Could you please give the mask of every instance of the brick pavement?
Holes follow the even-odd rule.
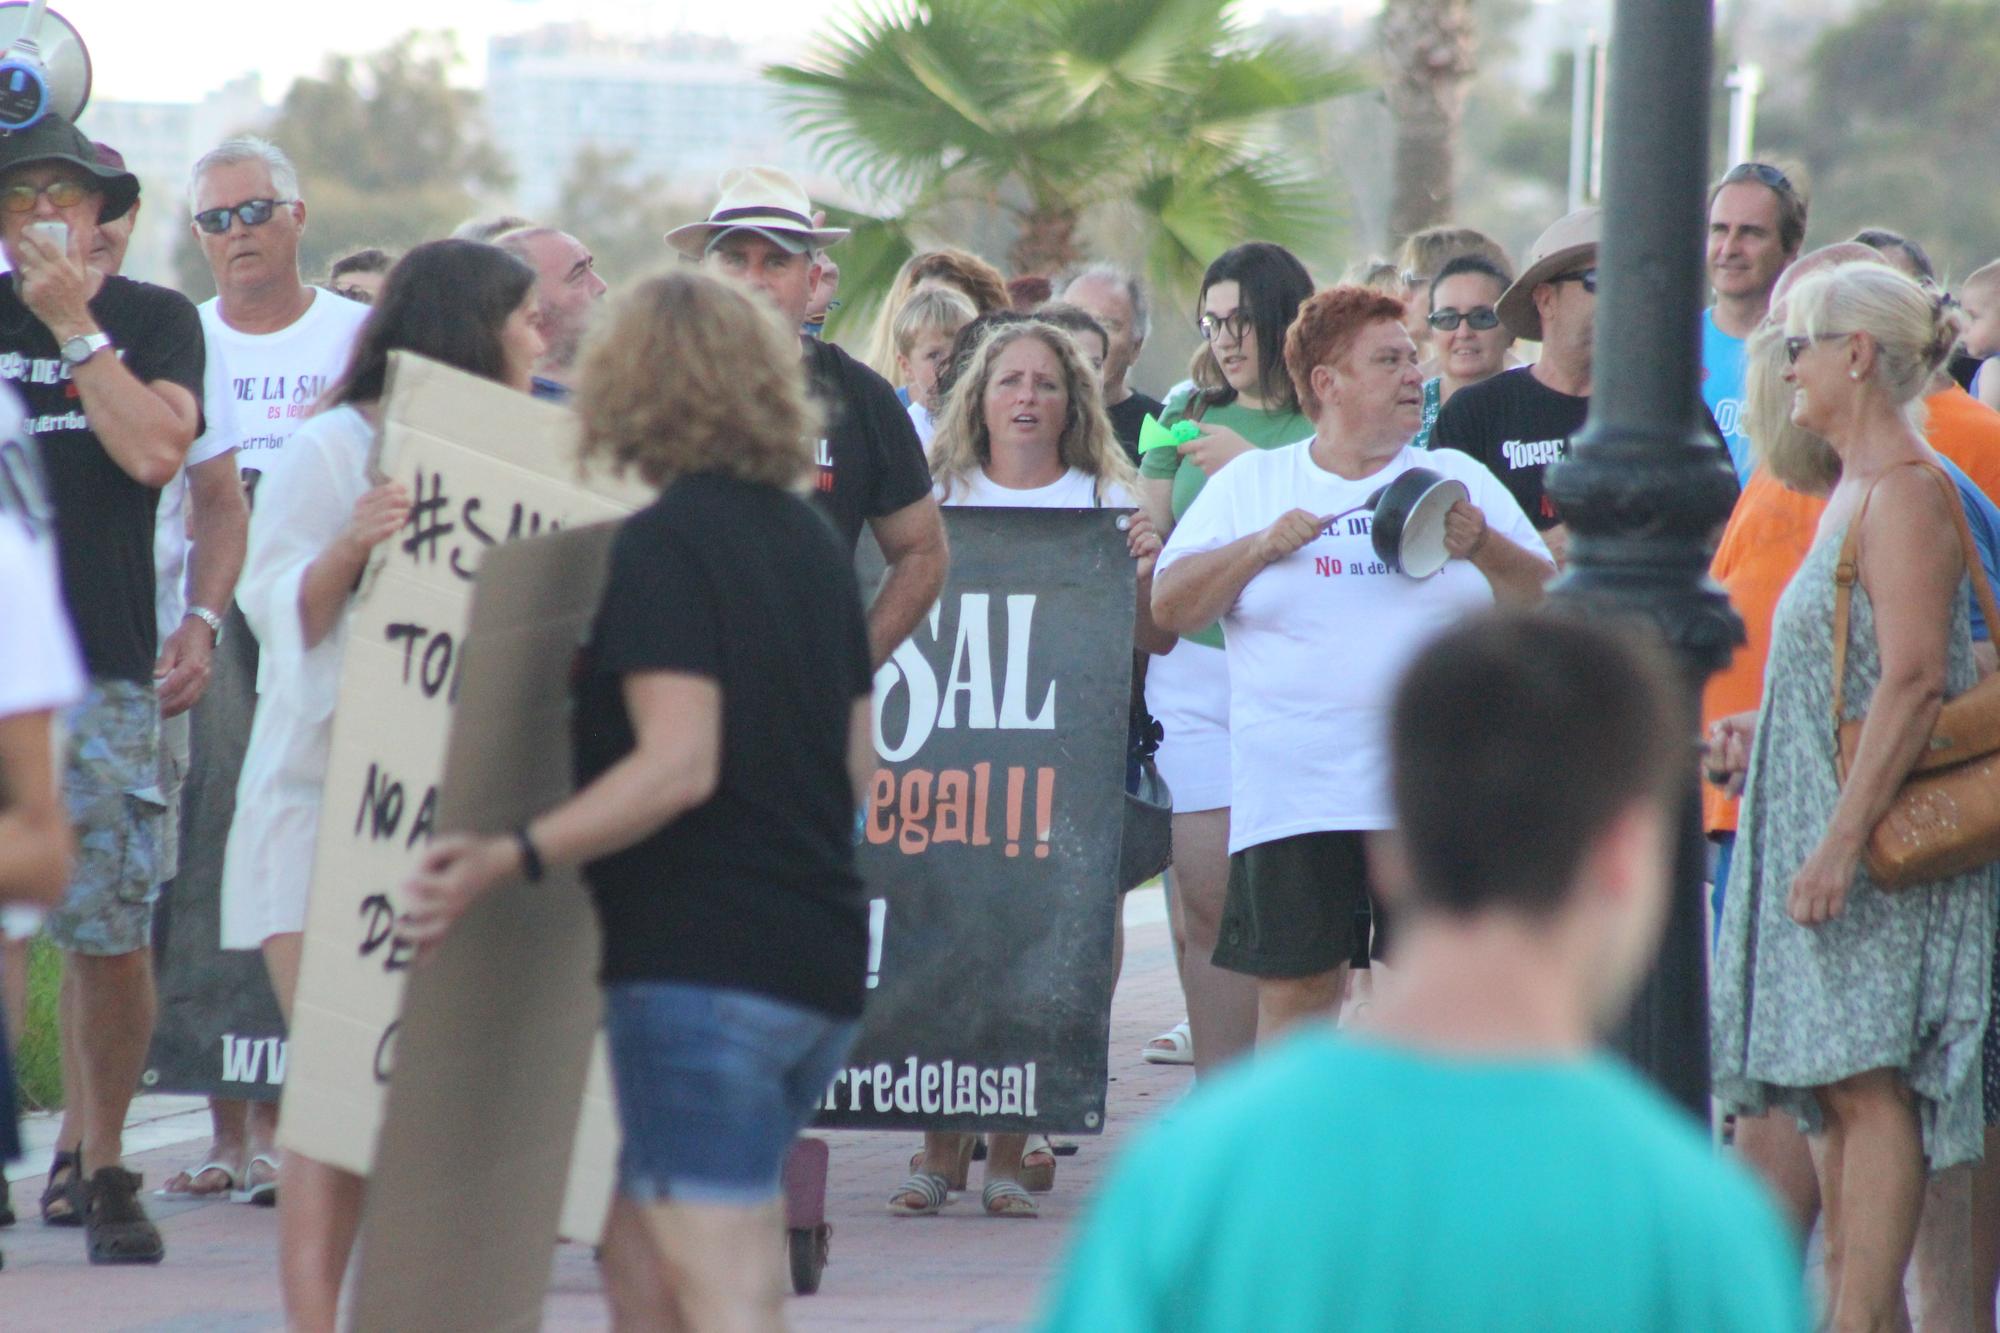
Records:
[[[1034,1221],[987,1219],[978,1208],[976,1163],[971,1197],[959,1196],[936,1219],[892,1219],[883,1206],[917,1145],[914,1135],[833,1132],[827,1213],[834,1227],[831,1256],[819,1295],[792,1300],[788,1313],[797,1329],[964,1330],[1017,1327],[1030,1320],[1072,1224],[1120,1142],[1189,1085],[1187,1069],[1145,1065],[1136,1054],[1142,1042],[1182,1017],[1182,1003],[1157,889],[1130,896],[1126,961],[1113,1006],[1108,1121],[1104,1136],[1082,1139],[1078,1155],[1060,1159],[1055,1192],[1040,1197],[1042,1216]],[[0,1331],[63,1329],[86,1333],[243,1333],[281,1328],[275,1273],[275,1217],[271,1211],[215,1202],[148,1201],[168,1241],[168,1260],[157,1269],[88,1268],[79,1231],[47,1229],[33,1219],[1,1232]],[[557,1251],[545,1311],[546,1329],[578,1330],[606,1328],[594,1264],[587,1249],[566,1244]],[[194,1162],[206,1140],[193,1137],[136,1152],[131,1163],[153,1183]],[[205,1132],[205,1117],[192,1113],[159,1120],[160,1103],[148,1098],[157,1119],[143,1143]],[[13,1195],[29,1219],[43,1180],[39,1176],[17,1179]],[[38,1152],[24,1168],[39,1171],[47,1156]]]

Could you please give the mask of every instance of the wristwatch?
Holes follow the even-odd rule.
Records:
[[[186,615],[200,620],[211,630],[214,646],[219,646],[223,633],[224,623],[222,617],[209,608],[198,605],[192,605],[187,608]]]
[[[108,333],[100,331],[92,334],[81,334],[68,339],[61,344],[60,353],[63,362],[72,367],[82,364],[100,351],[111,346],[112,340]]]

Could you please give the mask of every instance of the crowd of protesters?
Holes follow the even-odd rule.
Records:
[[[1749,638],[1704,699],[1704,825],[1712,845],[1714,1093],[1748,1177],[1592,1046],[1641,978],[1659,933],[1693,720],[1646,636],[1538,609],[1569,552],[1563,512],[1542,481],[1589,416],[1601,214],[1556,218],[1522,259],[1471,227],[1434,227],[1327,287],[1284,247],[1251,240],[1213,257],[1188,310],[1170,315],[1117,263],[1011,277],[964,250],[921,251],[898,271],[858,357],[828,333],[843,238],[790,176],[762,166],[728,172],[709,214],[662,237],[661,270],[610,301],[585,239],[516,215],[479,219],[401,255],[358,250],[310,285],[299,270],[309,188],[277,144],[235,137],[193,165],[187,205],[218,294],[205,304],[119,275],[140,186],[115,153],[54,116],[0,142],[0,376],[0,912],[8,1035],[19,1042],[27,940],[39,930],[59,951],[64,1112],[37,1212],[79,1231],[92,1263],[158,1263],[166,1252],[121,1139],[155,1022],[152,919],[163,884],[220,901],[220,947],[258,952],[290,1020],[350,597],[374,550],[407,522],[409,492],[368,472],[391,352],[410,351],[577,412],[586,461],[639,475],[659,496],[624,524],[574,686],[577,794],[505,836],[437,838],[406,889],[406,936],[433,945],[494,884],[581,865],[603,923],[606,1023],[622,1136],[603,1272],[621,1326],[776,1327],[780,1169],[858,1030],[868,941],[852,814],[875,764],[868,710],[875,672],[934,604],[949,570],[946,508],[1117,509],[1137,572],[1134,679],[1173,805],[1169,913],[1187,1017],[1142,1051],[1216,1081],[1134,1148],[1094,1206],[1048,1314],[1059,1328],[1267,1326],[1800,1328],[1804,1233],[1824,1218],[1826,1319],[1838,1329],[1905,1328],[1905,1272],[1914,1266],[1926,1329],[1992,1329],[2000,1269],[2000,907],[1990,869],[1885,893],[1861,850],[1947,701],[1996,668],[1976,576],[2000,580],[2000,261],[1947,292],[1918,241],[1879,229],[1808,254],[1805,193],[1776,166],[1739,164],[1710,191],[1700,419],[1741,492],[1713,555]],[[365,1197],[361,1178],[275,1147],[278,1104],[212,1099],[213,1140],[160,1193],[276,1204],[289,1324],[333,1329]],[[930,1132],[887,1204],[898,1217],[938,1214],[984,1152],[983,1212],[1031,1219],[1056,1170],[1046,1136]],[[1381,558],[1370,514],[1413,469],[1454,488],[1425,569]],[[1142,351],[1170,318],[1196,342],[1183,383],[1135,384]],[[850,559],[865,527],[885,558],[879,585],[859,588]],[[0,1161],[19,1158],[7,1062],[0,1058]],[[1866,718],[1851,767],[1836,768],[1834,722]]]

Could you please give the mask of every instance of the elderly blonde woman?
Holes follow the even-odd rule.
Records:
[[[1153,628],[1149,612],[1151,567],[1161,542],[1137,505],[1132,468],[1111,430],[1096,374],[1069,332],[1038,320],[997,327],[979,344],[942,408],[931,468],[941,506],[1130,510],[1127,549],[1139,565],[1134,640],[1140,651],[1167,651],[1174,641]],[[1052,1182],[1055,1160],[1044,1138],[997,1133],[990,1136],[982,1205],[990,1216],[1034,1217],[1038,1207],[1023,1182],[1045,1187]],[[890,1200],[889,1211],[899,1216],[931,1216],[946,1203],[949,1189],[965,1187],[972,1135],[928,1132],[922,1154]]]
[[[677,272],[645,281],[620,302],[584,357],[578,401],[587,454],[660,487],[658,499],[624,522],[573,693],[577,795],[502,837],[440,839],[409,887],[408,933],[435,942],[480,893],[508,877],[538,878],[549,864],[582,864],[603,926],[606,1027],[623,1140],[604,1254],[609,1299],[618,1326],[777,1327],[781,1317],[780,1171],[788,1149],[851,1044],[863,1004],[868,933],[852,848],[857,791],[874,764],[868,712],[872,676],[859,589],[845,550],[799,493],[812,475],[816,414],[806,401],[795,340],[750,294],[703,273]]]
[[[1875,263],[1811,273],[1784,301],[1792,422],[1827,442],[1824,456],[1760,460],[1831,488],[1812,545],[1774,609],[1764,693],[1748,755],[1748,778],[1720,929],[1712,996],[1712,1057],[1717,1097],[1743,1115],[1774,1108],[1798,1116],[1821,1141],[1816,1163],[1827,1226],[1833,1326],[1843,1330],[1906,1327],[1902,1283],[1915,1240],[1925,1175],[1979,1156],[1982,1135],[1981,1044],[1987,1021],[1996,904],[1987,870],[1885,895],[1868,873],[1861,850],[1927,741],[1942,702],[1976,682],[1955,488],[1923,439],[1919,398],[1957,339],[1958,317],[1907,278]],[[1835,574],[1845,537],[1858,524],[1859,553],[1842,689],[1845,719],[1867,719],[1845,784],[1837,777],[1832,734]]]

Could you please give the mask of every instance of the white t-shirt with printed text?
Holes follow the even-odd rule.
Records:
[[[321,396],[346,367],[355,337],[370,308],[320,288],[312,288],[313,298],[304,315],[284,329],[268,334],[248,334],[231,328],[222,317],[218,297],[198,306],[207,352],[203,398],[204,432],[191,446],[185,463],[191,467],[236,449],[238,470],[246,474],[266,472]],[[178,627],[186,611],[185,569],[188,552],[185,467],[162,492],[155,525],[156,613],[162,639]]]
[[[1252,578],[1222,620],[1231,690],[1230,721],[1232,786],[1230,852],[1304,833],[1391,828],[1387,721],[1394,690],[1404,668],[1430,639],[1465,615],[1493,605],[1491,585],[1471,563],[1454,559],[1430,579],[1416,580],[1388,570],[1371,545],[1372,517],[1361,510]],[[1336,476],[1312,460],[1311,441],[1241,455],[1212,477],[1176,527],[1158,563],[1161,575],[1179,561],[1253,535],[1296,508],[1326,517],[1363,504],[1378,489],[1412,467],[1426,467],[1463,482],[1492,531],[1541,556],[1547,549],[1515,499],[1484,465],[1461,452],[1404,449],[1376,474],[1355,481]]]

